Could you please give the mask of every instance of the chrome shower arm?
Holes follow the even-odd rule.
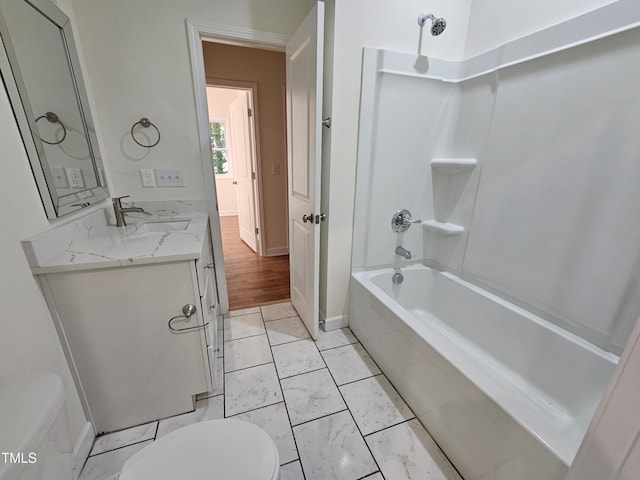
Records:
[[[425,14],[423,13],[418,16],[418,24],[420,27],[424,27],[427,19],[431,19],[433,21],[435,20],[435,16],[432,14]]]

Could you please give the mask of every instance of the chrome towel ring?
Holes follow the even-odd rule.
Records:
[[[63,131],[63,135],[61,139],[55,142],[50,142],[40,137],[41,141],[47,144],[52,145],[57,145],[61,143],[65,140],[67,133],[66,128],[55,113],[51,112],[47,112],[43,115],[42,115],[35,120],[36,124],[40,119],[44,118],[51,123],[59,123]]]
[[[131,136],[136,143],[141,146],[147,148],[151,148],[155,146],[159,143],[161,136],[160,132],[156,125],[151,122],[147,117],[143,117],[131,127]],[[134,134],[134,130],[137,125],[140,125],[145,128],[152,127],[156,130],[158,138],[154,143],[150,144],[144,144],[140,142],[136,139]]]
[[[168,327],[171,332],[176,333],[180,333],[194,331],[205,328],[209,325],[209,322],[203,323],[205,324],[189,327],[177,328],[172,325],[172,321],[179,319],[189,319],[197,310],[195,305],[191,304],[185,304],[182,309],[182,315],[175,316],[170,319],[168,323]]]

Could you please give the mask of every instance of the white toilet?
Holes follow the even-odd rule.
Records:
[[[160,438],[131,457],[123,466],[119,480],[215,480],[277,480],[279,476],[279,458],[275,443],[265,431],[250,423],[232,419],[224,419],[201,422],[180,428]]]

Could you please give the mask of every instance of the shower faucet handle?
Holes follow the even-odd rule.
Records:
[[[422,220],[412,220],[412,214],[408,210],[404,209],[400,209],[395,212],[392,217],[391,224],[392,230],[396,233],[402,233],[409,229],[410,225],[414,223],[420,223]]]

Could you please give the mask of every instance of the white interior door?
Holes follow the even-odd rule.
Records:
[[[317,338],[319,319],[319,254],[321,213],[320,208],[321,148],[321,130],[324,22],[324,2],[317,3],[286,46],[288,155],[289,178],[288,185],[289,208],[290,266],[291,300],[313,338]]]
[[[240,237],[253,251],[257,251],[257,240],[255,198],[255,172],[253,168],[253,149],[251,141],[248,92],[243,92],[230,105],[230,145],[232,157],[232,167],[235,173],[236,191],[238,214],[239,233]]]

